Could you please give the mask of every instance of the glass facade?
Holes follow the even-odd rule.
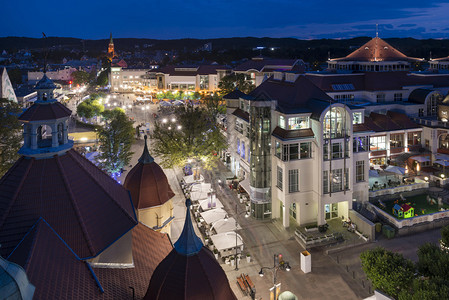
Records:
[[[251,130],[250,135],[250,150],[251,156],[250,171],[251,207],[252,205],[251,213],[254,218],[258,219],[271,218],[271,156],[270,152],[271,144],[271,106],[266,106],[250,105],[250,126]],[[258,105],[260,102],[256,102]]]

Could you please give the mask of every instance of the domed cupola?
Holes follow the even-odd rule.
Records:
[[[190,208],[191,202],[188,198],[186,201],[187,210],[185,222],[183,230],[178,240],[174,245],[174,249],[169,254],[158,266],[155,270],[151,278],[147,292],[144,298],[145,300],[172,299],[203,299],[226,300],[237,299],[232,291],[225,273],[211,251],[203,245],[201,241],[194,231],[190,215]]]
[[[53,91],[57,86],[44,74],[43,78],[39,81],[35,87],[38,98],[33,105],[22,114],[19,119],[24,125],[24,146],[19,150],[19,154],[30,157],[41,158],[50,157],[56,155],[61,155],[73,147],[73,141],[68,141],[68,122],[71,112],[69,109],[55,99]]]

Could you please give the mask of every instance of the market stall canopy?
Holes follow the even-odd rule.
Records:
[[[241,237],[241,236],[234,232],[225,232],[227,233],[222,233],[214,235],[211,236],[211,239],[218,251],[222,251],[227,249],[231,249],[236,247],[236,234],[237,236],[237,247],[241,247],[243,245],[243,241]]]
[[[180,100],[177,100],[172,103],[172,104],[176,106],[183,105],[184,105],[184,102]]]
[[[213,199],[209,198],[198,201],[203,212],[204,211],[205,211],[216,208],[223,208],[223,204],[219,200],[218,198]]]
[[[206,193],[211,191],[211,184],[209,183],[200,183],[196,184],[193,184],[191,187],[191,191],[194,192],[196,191],[201,192],[206,192]]]
[[[224,209],[220,208],[216,208],[207,211],[200,214],[201,216],[207,224],[211,224],[219,220],[224,219],[227,214],[227,213]]]
[[[160,101],[159,105],[165,107],[171,107],[172,105],[172,104],[163,100],[161,101]]]
[[[369,170],[369,177],[379,177],[379,175],[377,171],[378,170]]]
[[[214,229],[217,234],[222,233],[231,232],[235,230],[236,230],[236,223],[235,219],[231,217],[231,218],[224,220],[219,220],[211,225],[211,230]],[[240,230],[241,228],[237,223],[237,230]]]
[[[194,175],[187,175],[189,176],[184,176],[183,178],[184,182],[188,185],[196,182],[198,183],[204,181],[204,177],[201,175],[200,174],[200,178],[199,180],[195,180],[194,177]]]
[[[202,192],[196,191],[198,192],[192,192],[190,193],[190,197],[192,201],[198,201],[208,199],[208,193],[206,192]]]

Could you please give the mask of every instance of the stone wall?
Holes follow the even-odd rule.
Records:
[[[357,226],[357,230],[362,233],[368,236],[371,241],[375,239],[375,224],[357,212],[357,211],[350,209],[349,212],[349,216],[352,222],[354,222]]]

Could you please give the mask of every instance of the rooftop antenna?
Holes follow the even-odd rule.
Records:
[[[378,24],[376,24],[376,38],[378,38]]]
[[[330,55],[330,51],[328,51],[328,60],[332,59],[331,58]]]
[[[42,32],[44,43],[44,49],[45,53],[44,58],[44,67],[43,72],[45,75],[46,71],[47,63],[48,49],[46,41],[47,37],[44,32]]]
[[[430,51],[429,58],[429,60],[432,60],[432,51]]]

